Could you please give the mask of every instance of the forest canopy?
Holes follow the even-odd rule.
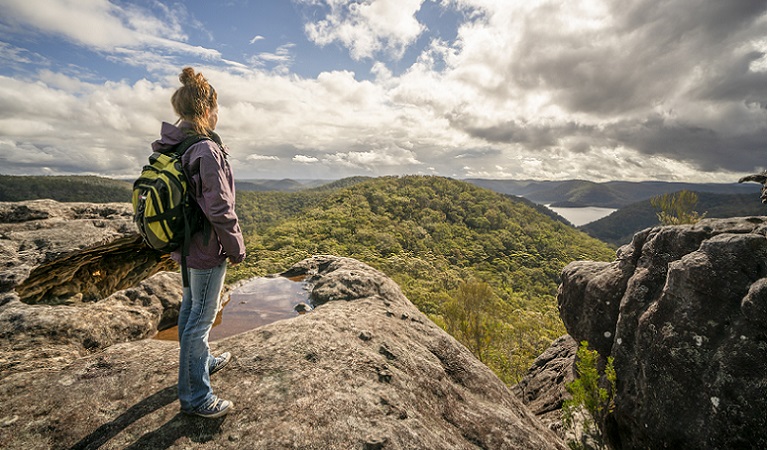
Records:
[[[534,359],[557,337],[565,333],[556,309],[556,293],[562,269],[569,262],[582,259],[608,261],[614,259],[614,251],[605,244],[540,212],[527,201],[497,193],[468,183],[441,177],[407,176],[369,179],[332,189],[318,189],[292,193],[274,192],[237,192],[237,209],[246,237],[249,258],[230,272],[231,281],[253,276],[281,272],[296,262],[316,254],[328,254],[356,258],[384,272],[401,286],[405,294],[419,309],[461,341],[507,382],[516,382]]]

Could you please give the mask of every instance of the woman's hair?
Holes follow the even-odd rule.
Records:
[[[217,93],[201,73],[195,73],[194,69],[190,67],[185,67],[179,77],[182,86],[175,91],[171,98],[171,102],[176,113],[180,116],[180,120],[184,120],[190,122],[195,133],[205,135],[209,134],[208,124],[206,114],[206,110],[214,110],[217,106]]]

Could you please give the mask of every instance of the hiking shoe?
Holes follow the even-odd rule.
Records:
[[[232,408],[234,404],[230,401],[221,399],[214,395],[212,400],[208,404],[194,410],[186,413],[206,418],[217,418],[226,415]]]
[[[213,365],[209,369],[209,376],[219,371],[225,367],[230,361],[232,356],[230,352],[226,352],[215,358]]]

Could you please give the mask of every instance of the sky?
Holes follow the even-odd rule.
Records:
[[[178,120],[169,102],[182,68],[188,65],[203,73],[219,93],[219,133],[230,150],[230,159],[237,179],[337,179],[345,177],[420,174],[458,178],[527,179],[545,180],[730,182],[767,168],[767,0],[198,0],[169,2],[154,0],[0,0],[0,175],[96,175],[128,179],[137,177],[164,122]]]

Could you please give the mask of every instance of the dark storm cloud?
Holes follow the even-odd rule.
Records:
[[[641,0],[637,1],[614,1],[612,11],[619,20],[618,25],[626,31],[645,29],[660,42],[669,43],[685,40],[685,36],[695,35],[692,38],[712,43],[720,43],[747,29],[767,11],[767,2],[760,0],[732,0],[728,1],[712,0],[682,0],[657,2],[657,0]]]
[[[744,64],[760,55],[741,47],[750,40],[764,38],[765,26],[754,26],[767,9],[767,1],[726,1],[713,0],[657,2],[651,1],[613,2],[611,25],[594,29],[560,31],[555,27],[549,27],[551,10],[541,9],[532,16],[520,42],[519,55],[511,64],[509,71],[521,88],[546,89],[554,93],[554,101],[572,112],[585,112],[602,115],[621,114],[643,108],[672,97],[687,86],[693,75],[701,85],[736,81],[756,87],[764,75],[743,79],[727,77],[734,71],[744,72]]]
[[[761,167],[767,166],[767,151],[765,151],[765,136],[767,136],[767,125],[753,131],[727,136],[712,129],[688,124],[670,123],[658,116],[638,123],[623,122],[609,127],[604,135],[616,143],[636,149],[645,155],[659,155],[687,162],[702,171],[714,171],[722,169],[737,172],[749,172]]]
[[[489,142],[498,143],[516,143],[529,144],[535,147],[547,147],[556,144],[557,137],[551,133],[551,129],[543,129],[539,127],[528,126],[516,121],[509,121],[504,123],[486,127],[474,127],[468,126],[463,129],[471,136],[483,139]]]
[[[755,72],[750,69],[753,63],[765,57],[765,53],[753,51],[742,55],[724,55],[724,61],[710,75],[706,83],[693,92],[696,97],[703,100],[720,101],[741,101],[747,104],[757,104],[764,108],[767,103],[767,72]]]
[[[491,22],[498,26],[512,23],[505,47],[487,51],[486,63],[506,75],[502,78],[482,78],[485,84],[477,83],[477,92],[487,92],[487,103],[503,104],[498,98],[508,101],[507,115],[494,117],[481,108],[477,114],[460,114],[450,117],[450,126],[492,144],[511,144],[543,159],[554,151],[564,151],[583,158],[583,170],[595,170],[594,161],[620,154],[623,159],[635,157],[634,166],[660,170],[657,174],[649,172],[644,177],[673,176],[663,170],[688,170],[683,176],[721,172],[748,172],[767,166],[767,0],[631,0],[599,2],[550,2],[506,15],[499,5]]]
[[[527,123],[512,120],[496,125],[483,127],[459,124],[454,122],[454,126],[458,126],[471,136],[495,143],[513,143],[524,144],[529,147],[539,149],[555,146],[559,144],[561,138],[586,134],[593,132],[593,127],[570,122],[564,124],[546,125]]]

